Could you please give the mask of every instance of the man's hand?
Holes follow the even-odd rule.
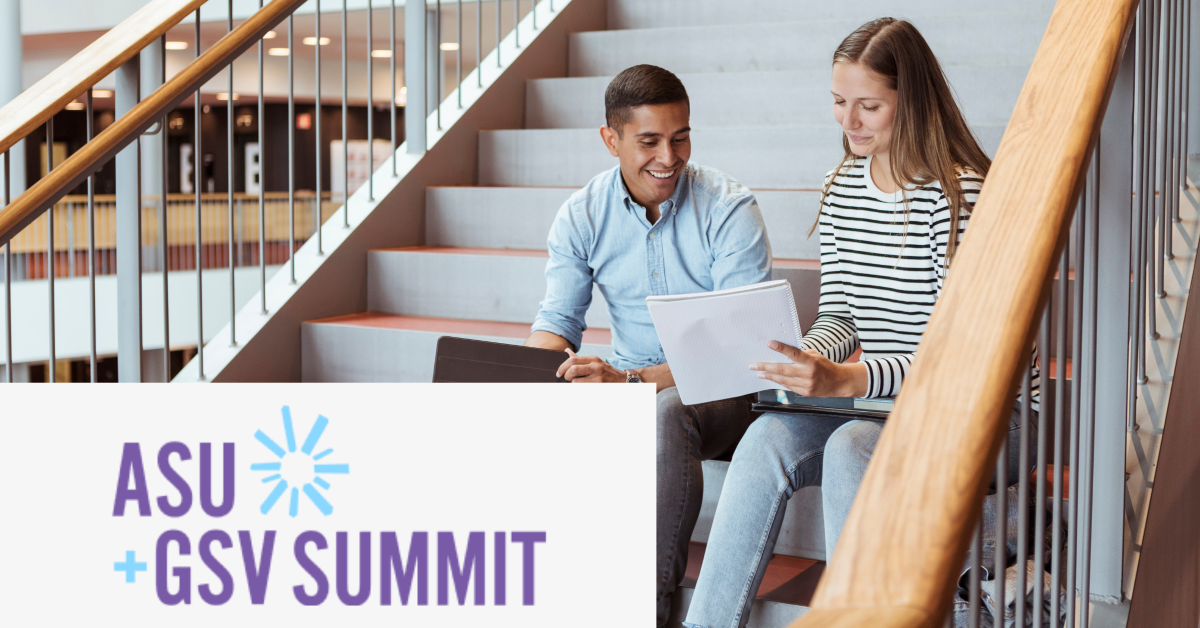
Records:
[[[750,369],[758,372],[759,378],[767,379],[780,384],[793,392],[810,397],[861,397],[867,393],[867,372],[864,364],[840,364],[831,361],[815,351],[803,350],[772,340],[767,346],[792,360],[794,364],[778,363],[755,363],[750,365]]]
[[[568,347],[565,351],[571,356],[558,368],[557,375],[572,383],[626,383],[626,374],[622,371],[616,369],[600,358],[593,356],[578,356]]]

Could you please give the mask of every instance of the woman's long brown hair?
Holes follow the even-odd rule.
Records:
[[[970,168],[981,178],[986,176],[991,162],[974,137],[957,105],[941,67],[926,41],[911,23],[893,18],[881,18],[865,24],[846,37],[834,53],[833,63],[859,63],[887,80],[897,92],[897,103],[889,152],[891,176],[902,188],[939,182],[947,199],[951,214],[946,256],[948,265],[957,247],[957,237],[960,212],[972,210],[958,182],[958,168]],[[843,135],[844,158],[838,168],[825,184],[821,196],[821,211],[833,180],[855,159],[847,138]],[[905,224],[909,218],[906,202]]]

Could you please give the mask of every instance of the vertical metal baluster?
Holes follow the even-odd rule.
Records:
[[[1017,552],[1015,594],[1015,616],[1016,626],[1025,626],[1026,606],[1025,592],[1027,582],[1028,536],[1028,508],[1029,458],[1028,454],[1030,419],[1032,396],[1031,373],[1027,366],[1022,383],[1022,393],[1020,417],[1018,488]]]
[[[266,279],[265,226],[265,156],[266,152],[265,139],[264,65],[264,47],[263,40],[259,39],[258,44],[258,116],[257,120],[258,132],[258,210],[259,256],[261,315],[267,315]],[[263,9],[263,0],[259,0],[259,9]]]
[[[348,93],[347,89],[348,79],[347,15],[347,1],[343,0],[342,5],[341,35],[342,39],[342,117],[343,175],[343,228],[349,228],[349,206],[348,202],[350,194],[348,179],[349,162],[348,141]]]
[[[1175,34],[1175,43],[1174,47],[1176,96],[1174,103],[1173,166],[1171,173],[1170,211],[1168,221],[1169,232],[1168,239],[1168,253],[1173,249],[1174,224],[1179,222],[1179,208],[1181,193],[1180,184],[1185,173],[1187,151],[1186,146],[1187,138],[1183,130],[1183,120],[1186,114],[1184,106],[1187,89],[1187,79],[1184,70],[1186,59],[1184,51],[1184,41],[1189,25],[1185,20],[1185,5],[1188,0],[1178,0],[1175,12],[1174,28]]]
[[[441,0],[436,0],[436,10],[435,19],[437,66],[435,79],[436,83],[436,95],[434,101],[436,108],[436,118],[437,130],[442,130],[441,113],[441,104],[443,97],[444,54],[441,48],[442,44],[441,7]]]
[[[67,244],[67,277],[74,277],[76,274],[75,270],[74,249],[74,225],[75,205],[72,201],[65,203],[66,212]]]
[[[537,0],[532,0],[532,6],[531,13],[532,19],[532,29],[536,31],[538,29],[537,22]]]
[[[321,147],[322,143],[321,122],[322,116],[321,81],[321,21],[320,0],[315,1],[315,23],[316,49],[315,54],[316,64],[316,92],[314,112],[315,122],[315,136],[316,198],[314,212],[314,221],[317,240],[317,256],[323,256],[323,241],[321,207],[322,181],[322,168]]]
[[[96,309],[96,297],[95,284],[96,270],[95,237],[95,175],[89,175],[87,182],[87,219],[89,298],[90,362],[90,377],[91,383],[96,383],[97,379]],[[85,122],[86,142],[91,142],[94,132],[93,89],[89,88],[86,93],[86,118]],[[9,277],[6,266],[6,279]],[[5,195],[7,202],[7,189]]]
[[[1177,159],[1177,122],[1179,98],[1179,60],[1177,54],[1179,25],[1178,4],[1177,0],[1168,0],[1166,53],[1168,61],[1167,72],[1167,90],[1168,95],[1166,107],[1167,117],[1165,124],[1166,132],[1166,157],[1163,163],[1165,169],[1164,173],[1162,231],[1161,230],[1163,257],[1159,267],[1160,284],[1165,294],[1165,286],[1162,282],[1166,262],[1172,259],[1173,208],[1176,201],[1175,188],[1175,178]]]
[[[169,319],[169,301],[168,278],[169,269],[168,206],[168,158],[169,154],[168,129],[169,122],[168,115],[164,113],[160,123],[162,171],[159,225],[162,266],[163,313],[164,353],[164,382],[169,383],[171,379],[171,373]],[[161,78],[160,85],[166,85],[166,46],[167,38],[165,33],[161,38]]]
[[[202,272],[203,268],[202,247],[202,205],[201,188],[202,178],[201,169],[202,157],[201,136],[202,114],[201,94],[198,88],[194,94],[194,130],[193,173],[195,180],[194,188],[195,198],[195,237],[197,297],[197,340],[198,380],[205,380],[203,356],[204,341],[203,324],[203,282]],[[195,58],[199,58],[201,51],[201,32],[200,9],[198,8],[195,15]]]
[[[1054,288],[1052,288],[1047,296],[1046,305],[1042,314],[1038,344],[1038,348],[1041,359],[1041,367],[1039,371],[1039,407],[1036,470],[1035,476],[1038,481],[1035,491],[1034,562],[1038,576],[1037,581],[1033,583],[1032,618],[1032,625],[1040,628],[1043,624],[1044,606],[1045,600],[1044,593],[1046,502],[1046,482],[1050,479],[1047,475],[1046,428],[1048,415],[1047,392],[1050,388],[1050,379],[1047,374],[1050,368],[1050,321]],[[1059,276],[1059,282],[1066,282],[1067,276]],[[1056,357],[1056,362],[1060,362],[1064,359],[1061,354]]]
[[[513,31],[515,48],[520,48],[519,32],[520,12],[520,0],[514,0],[513,4],[514,12],[514,24]]]
[[[1184,1],[1183,17],[1182,22],[1184,30],[1183,37],[1182,68],[1181,72],[1184,82],[1182,94],[1180,133],[1182,148],[1180,152],[1179,185],[1179,191],[1176,195],[1177,200],[1187,189],[1187,166],[1188,156],[1189,120],[1188,115],[1190,104],[1190,72],[1191,28],[1192,20],[1191,15],[1192,1]],[[1180,223],[1181,219],[1178,202],[1174,217],[1175,223]]]
[[[1058,309],[1055,314],[1055,351],[1056,355],[1053,453],[1051,537],[1051,594],[1050,617],[1052,626],[1058,626],[1062,609],[1060,603],[1060,587],[1062,583],[1062,502],[1064,491],[1063,445],[1064,437],[1064,425],[1067,389],[1066,384],[1067,344],[1067,315],[1069,307],[1069,267],[1068,260],[1071,254],[1071,245],[1069,237],[1059,259]]]
[[[295,231],[294,226],[295,204],[295,110],[294,87],[294,17],[289,14],[288,19],[288,162],[288,176],[289,180],[288,195],[288,240],[289,244],[288,257],[290,284],[296,284],[294,259],[295,253]]]
[[[980,624],[982,607],[981,598],[982,570],[982,530],[983,524],[981,516],[974,530],[971,549],[971,561],[969,569],[969,591],[968,595],[969,605],[968,624],[969,628],[979,628]]]
[[[373,45],[373,37],[372,33],[373,17],[372,0],[367,0],[367,40],[368,44],[367,57],[367,93],[368,97],[367,120],[368,139],[367,148],[369,164],[368,169],[368,202],[374,202],[373,185],[374,164],[373,157],[373,121],[374,117],[373,104],[373,57],[371,53]]]
[[[1076,210],[1074,264],[1076,271],[1073,294],[1074,304],[1072,311],[1072,352],[1073,366],[1071,394],[1069,471],[1068,496],[1069,502],[1066,556],[1066,626],[1075,626],[1076,576],[1076,552],[1078,505],[1077,481],[1078,476],[1080,400],[1081,396],[1080,372],[1083,326],[1083,284],[1087,277],[1087,270],[1084,266],[1084,233],[1089,217],[1086,212],[1087,202],[1090,187],[1085,187],[1084,193]]]
[[[4,243],[4,270],[5,304],[6,378],[8,383],[13,383],[12,330],[11,285],[12,281],[11,262],[11,239]],[[10,160],[9,151],[4,151],[4,186],[3,195],[5,208],[10,204]],[[88,89],[89,121],[88,127],[90,132],[90,120],[91,88]],[[94,312],[94,290],[92,300]],[[94,337],[94,315],[93,317],[93,339]],[[89,182],[89,198],[91,188]]]
[[[49,347],[48,378],[50,383],[56,383],[56,349],[55,342],[56,338],[55,309],[55,252],[54,248],[55,232],[55,207],[53,203],[46,211],[48,222],[47,276],[48,280],[49,328]],[[53,150],[53,115],[47,120],[46,127],[47,138],[46,143],[47,177],[51,173],[54,167]]]
[[[502,4],[502,0],[496,0],[496,13],[495,17],[496,31],[496,54],[497,68],[502,68],[501,57],[501,35],[502,31],[501,26]]]
[[[457,103],[459,109],[463,109],[462,94],[462,45],[463,41],[462,36],[462,5],[461,0],[456,0],[456,16],[457,28],[456,41],[458,45],[456,52],[456,81]]]
[[[1087,412],[1081,412],[1080,445],[1081,464],[1078,475],[1079,498],[1079,567],[1080,597],[1079,628],[1088,628],[1090,616],[1090,565],[1092,506],[1092,475],[1094,464],[1097,322],[1097,303],[1099,224],[1099,142],[1092,156],[1088,210],[1090,217],[1085,235],[1085,272],[1089,295],[1085,312],[1086,342],[1086,356],[1081,365],[1081,384],[1085,381],[1083,399]]]
[[[999,626],[1005,625],[1006,606],[1005,601],[1005,592],[1007,560],[1007,442],[1006,437],[1001,443],[996,462],[995,491],[996,499],[996,510],[994,569],[995,601],[996,607],[993,614],[994,625]]]
[[[1134,414],[1136,410],[1136,384],[1143,384],[1147,382],[1145,363],[1146,287],[1145,263],[1146,257],[1146,238],[1145,233],[1147,204],[1152,197],[1148,185],[1147,165],[1149,161],[1149,153],[1147,149],[1149,118],[1149,47],[1148,43],[1149,27],[1149,10],[1145,2],[1140,2],[1137,17],[1137,42],[1138,68],[1136,74],[1135,122],[1136,126],[1134,148],[1136,175],[1134,180],[1136,199],[1134,210],[1133,246],[1135,254],[1133,267],[1135,296],[1131,300],[1134,316],[1131,327],[1134,338],[1134,356],[1136,363],[1134,394],[1130,394]]]
[[[227,75],[227,98],[226,102],[227,118],[227,247],[229,270],[230,326],[230,347],[237,347],[236,332],[235,262],[234,255],[235,238],[234,233],[234,117],[233,66],[232,61],[226,69]],[[227,34],[233,31],[233,0],[228,0]]]
[[[1154,189],[1154,219],[1158,224],[1156,235],[1157,254],[1152,256],[1154,272],[1154,297],[1161,299],[1167,295],[1163,290],[1163,258],[1165,254],[1164,244],[1166,229],[1162,222],[1166,211],[1166,174],[1169,170],[1170,156],[1166,147],[1166,137],[1169,131],[1166,126],[1170,113],[1168,109],[1170,98],[1170,66],[1168,20],[1162,6],[1158,6],[1158,35],[1158,87],[1159,93],[1157,135],[1156,139],[1157,165]],[[1151,334],[1157,340],[1157,304],[1151,301]]]
[[[397,95],[396,74],[396,34],[395,30],[396,20],[396,13],[395,0],[391,0],[390,5],[389,37],[391,84],[390,97],[391,146],[393,178],[398,178],[397,151],[398,147],[397,122],[397,105],[396,101]]]
[[[477,77],[477,87],[483,88],[482,78],[482,0],[476,0],[476,64],[475,68]]]

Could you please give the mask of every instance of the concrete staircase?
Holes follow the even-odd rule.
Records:
[[[519,344],[527,334],[545,290],[546,235],[556,211],[573,191],[616,162],[603,147],[597,130],[603,123],[603,92],[612,75],[637,62],[658,64],[679,74],[692,98],[693,161],[723,170],[754,190],[766,221],[775,258],[773,276],[791,280],[805,327],[815,316],[819,282],[818,243],[805,235],[817,216],[817,187],[841,157],[840,130],[832,118],[829,91],[831,53],[843,37],[867,20],[889,14],[910,19],[918,26],[943,64],[968,119],[987,152],[994,154],[1053,7],[1053,0],[974,1],[926,0],[901,4],[888,0],[823,5],[795,0],[608,0],[608,31],[572,33],[569,43],[568,76],[526,82],[524,128],[487,130],[478,134],[478,181],[473,187],[429,187],[425,197],[425,246],[369,251],[367,263],[368,312],[306,322],[300,328],[303,382],[388,381],[430,381],[435,340],[445,334]],[[792,498],[776,554],[819,561],[825,559],[819,489],[805,489]],[[750,626],[781,626],[803,613],[811,587],[794,586],[792,599],[761,591]],[[603,356],[610,353],[607,312],[598,290],[588,313],[583,352]],[[692,541],[705,543],[727,467],[725,461],[705,464],[705,506]],[[690,591],[677,596],[677,621],[685,614]],[[812,569],[792,569],[796,579],[815,579]]]

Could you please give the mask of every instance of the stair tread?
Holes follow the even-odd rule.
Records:
[[[548,258],[548,251],[543,249],[513,249],[466,247],[455,247],[428,245],[419,246],[373,249],[373,253],[386,252],[455,255],[490,255],[512,257],[519,257]],[[774,268],[816,270],[820,270],[820,261],[808,259],[787,259],[775,258],[772,263]]]
[[[820,578],[825,568],[825,563],[821,561],[781,555],[773,555],[769,562],[762,582],[755,599],[807,607],[810,603]],[[706,548],[705,543],[690,542],[687,565],[681,587],[694,588],[700,572]]]
[[[440,333],[444,334],[486,336],[513,338],[524,338],[530,335],[530,324],[480,320],[474,320],[389,314],[371,311],[307,321],[306,324],[323,325],[339,325]],[[583,342],[588,344],[611,345],[611,330],[603,328],[589,328],[583,332]]]

